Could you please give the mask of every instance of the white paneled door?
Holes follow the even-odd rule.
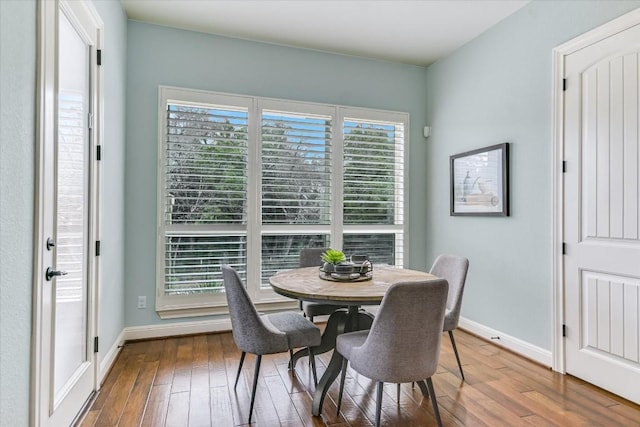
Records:
[[[36,417],[33,424],[39,426],[66,426],[71,424],[97,386],[97,359],[94,346],[97,268],[95,245],[97,233],[97,202],[98,198],[96,148],[97,108],[97,50],[99,27],[87,3],[61,0],[40,2],[41,44],[41,61],[40,155],[38,173],[39,195],[35,314],[34,400]]]
[[[565,114],[564,140],[566,167],[564,175],[564,240],[566,244],[565,273],[566,372],[640,404],[640,148],[639,144],[640,66],[640,24],[596,42],[565,57]]]

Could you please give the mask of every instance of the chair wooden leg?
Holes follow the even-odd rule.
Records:
[[[293,363],[293,349],[289,349],[289,354],[290,358],[288,366],[289,370],[294,370]]]
[[[438,425],[438,427],[442,427],[441,417],[440,416],[437,402],[436,397],[433,386],[432,379],[428,378],[426,381],[433,408],[435,417]]]
[[[448,331],[449,336],[451,341],[454,352],[459,368],[461,375],[462,380],[464,381],[465,379],[463,371],[458,352],[455,342],[454,338],[453,331]]]
[[[251,424],[252,413],[255,401],[255,395],[256,393],[260,367],[262,355],[257,355],[253,384],[251,399],[249,416],[248,423]]]
[[[234,389],[235,391],[238,381],[239,377],[244,361],[246,354],[247,353],[243,351],[241,355],[241,356],[237,373],[234,385]]]
[[[381,410],[383,394],[383,389],[384,383],[382,382],[378,382],[377,385],[376,409],[376,413],[375,426],[378,427],[380,426]]]
[[[399,405],[400,401],[401,385],[399,382],[397,385],[397,402]]]
[[[341,378],[340,383],[338,400],[337,405],[337,414],[339,417],[340,411],[342,398],[343,394],[344,384],[346,376],[346,373],[348,365],[348,360],[345,358],[343,358],[342,363]]]

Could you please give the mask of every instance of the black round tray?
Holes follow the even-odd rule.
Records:
[[[344,275],[333,272],[325,272],[321,266],[319,272],[319,277],[324,280],[330,281],[343,282],[357,282],[371,280],[373,275],[372,266],[370,265],[365,272],[360,272],[352,273],[348,275]]]

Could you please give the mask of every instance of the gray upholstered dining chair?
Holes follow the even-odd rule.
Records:
[[[265,315],[259,315],[246,290],[237,272],[231,267],[223,264],[222,269],[225,289],[230,315],[232,327],[232,333],[235,343],[242,352],[234,386],[236,388],[246,353],[251,353],[257,355],[251,398],[249,417],[249,424],[251,420],[262,355],[289,351],[291,355],[293,348],[308,347],[311,364],[315,383],[317,378],[313,347],[319,345],[321,341],[321,334],[319,328],[299,314],[291,312],[284,312]]]
[[[462,380],[464,381],[464,375],[454,337],[453,332],[458,326],[463,295],[469,263],[468,259],[460,256],[443,254],[437,257],[432,266],[430,273],[438,277],[446,279],[449,284],[449,288],[443,330],[448,332],[459,368]]]
[[[402,383],[415,381],[419,384],[424,396],[430,395],[436,420],[441,427],[441,421],[431,378],[437,369],[443,327],[448,285],[445,279],[438,278],[426,281],[414,282],[401,282],[390,286],[384,297],[370,330],[345,333],[337,336],[336,351],[344,357],[342,367],[338,406],[339,414],[348,362],[356,372],[377,382],[376,415],[376,426],[380,426],[380,416],[384,382]]]
[[[347,307],[345,306],[318,303],[305,301],[301,301],[301,308],[305,316],[309,318],[312,323],[315,316],[324,315],[328,315],[341,308]],[[321,255],[329,248],[314,248],[311,247],[307,248],[303,248],[300,253],[299,267],[308,267],[319,266],[322,264]]]

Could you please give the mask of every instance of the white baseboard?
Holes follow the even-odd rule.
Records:
[[[102,381],[115,361],[121,345],[128,340],[137,340],[204,333],[230,331],[231,327],[230,318],[214,320],[185,322],[156,325],[150,325],[124,328],[112,346],[105,355],[100,363],[100,383]],[[546,366],[552,367],[552,352],[541,348],[478,323],[461,317],[459,324],[460,328],[488,340],[493,343]],[[318,316],[317,321],[322,321],[324,316]]]
[[[135,340],[173,336],[194,334],[227,331],[231,331],[231,326],[230,319],[225,319],[201,321],[184,322],[156,325],[152,325],[133,327],[126,327],[123,332],[125,340]]]
[[[492,343],[537,362],[545,366],[552,367],[552,352],[526,342],[475,322],[461,317],[459,323],[460,328],[488,340]]]
[[[100,367],[99,374],[98,383],[101,384],[105,378],[111,367],[115,361],[119,353],[119,349],[125,341],[125,331],[123,330],[118,336],[113,344],[105,354],[100,363]]]

